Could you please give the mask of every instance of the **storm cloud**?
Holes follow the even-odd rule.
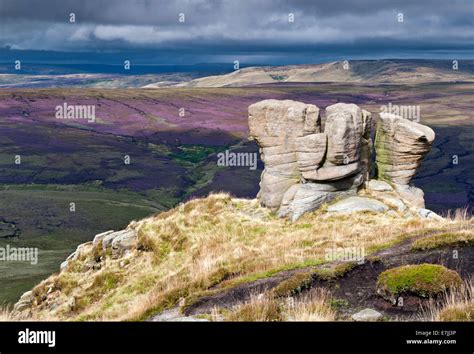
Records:
[[[257,58],[269,56],[310,55],[314,52],[328,50],[363,52],[364,50],[374,53],[381,49],[404,52],[427,51],[434,53],[461,51],[472,53],[474,46],[474,4],[473,0],[429,1],[336,0],[328,1],[281,0],[179,0],[175,1],[145,0],[74,0],[0,0],[0,47],[15,49],[53,50],[66,51],[128,50],[139,49],[210,55],[217,59],[236,54]],[[69,16],[72,12],[76,15],[76,23],[69,23]],[[180,14],[184,14],[184,22],[179,22]],[[403,22],[399,22],[399,15],[403,14]],[[294,16],[294,22],[289,21],[290,16]]]

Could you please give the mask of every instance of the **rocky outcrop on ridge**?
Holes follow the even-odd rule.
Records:
[[[223,295],[227,302],[247,300],[257,287],[259,292],[272,288],[282,282],[289,273],[234,286],[216,293],[216,281],[223,284],[242,269],[240,257],[237,270],[214,267],[207,284],[197,277],[194,284],[201,284],[183,299],[180,294],[187,294],[190,275],[195,273],[195,255],[209,250],[209,235],[222,233],[224,247],[211,251],[230,259],[247,251],[242,245],[235,249],[233,243],[252,236],[266,246],[260,254],[266,258],[268,250],[279,247],[286,238],[302,233],[314,244],[314,236],[329,218],[338,220],[332,227],[342,224],[338,232],[349,240],[353,239],[353,219],[346,214],[365,212],[369,222],[360,224],[360,237],[383,234],[390,235],[392,241],[397,239],[414,218],[423,219],[413,223],[418,233],[425,227],[437,226],[439,236],[449,231],[440,216],[422,206],[423,192],[409,183],[435,138],[431,128],[390,115],[378,118],[374,145],[373,140],[375,124],[370,113],[353,104],[340,103],[327,107],[324,122],[317,106],[293,101],[264,100],[249,107],[250,136],[258,142],[265,167],[260,184],[259,200],[234,199],[227,195],[215,194],[203,199],[190,201],[167,212],[139,221],[133,221],[125,230],[104,232],[96,235],[93,240],[80,245],[61,265],[59,272],[37,285],[32,291],[26,292],[14,306],[12,314],[19,319],[51,315],[69,319],[138,318],[156,321],[193,321],[202,319],[189,311],[205,305],[206,298],[220,302]],[[374,305],[372,288],[368,287],[351,309],[351,315],[362,308],[367,308],[355,314],[353,320],[378,320],[381,316],[370,309]],[[148,292],[144,309],[142,301],[131,315],[116,312],[117,307],[110,309],[110,299],[127,299],[129,306],[135,306],[131,290],[143,293]],[[372,261],[358,273],[350,273],[356,279],[337,283],[345,287],[337,296],[344,296],[369,273],[373,283],[381,270],[374,269]],[[309,216],[311,222],[290,225],[285,221],[271,217],[271,210],[294,221],[305,213],[319,207],[327,202],[324,212]],[[157,315],[149,316],[159,301],[174,306]],[[166,287],[170,277],[176,277],[172,283],[180,287],[171,291]],[[323,278],[315,281],[320,285],[328,274],[324,263],[321,267]],[[179,278],[176,272],[177,266],[183,265],[185,278]],[[406,257],[391,253],[395,262],[406,262]],[[323,229],[317,241],[326,242],[327,230]],[[275,230],[287,229],[275,242]],[[411,252],[408,245],[398,247],[407,255]],[[242,223],[229,234],[230,223]],[[274,254],[286,256],[287,246]],[[253,252],[247,256],[253,264],[257,258]],[[261,229],[272,235],[264,240]],[[387,229],[387,225],[398,232],[391,234]],[[293,247],[306,242],[302,237]],[[201,258],[202,264],[208,264],[208,258]],[[184,314],[177,313],[178,302]],[[211,295],[202,296],[203,291],[211,291]],[[323,252],[322,248],[314,246],[314,251]],[[247,232],[257,220],[257,227]],[[435,258],[422,258],[429,263]],[[332,266],[341,265],[336,259]],[[121,301],[117,306],[126,309]],[[202,298],[195,302],[197,293]],[[458,236],[464,242],[464,233]],[[121,288],[120,295],[113,292]],[[386,239],[377,237],[375,242]],[[157,288],[156,281],[163,281]]]
[[[381,113],[378,122],[375,142],[377,171],[379,179],[394,184],[397,191],[401,196],[407,199],[420,208],[424,208],[423,191],[409,184],[419,167],[424,156],[428,153],[435,138],[435,133],[431,128],[415,122],[404,119],[396,115],[388,113]]]
[[[52,275],[24,294],[7,316],[16,320],[64,320],[83,321],[106,320],[137,321],[216,321],[227,320],[226,314],[245,304],[254,296],[272,296],[272,300],[286,307],[288,295],[296,301],[313,290],[324,288],[331,292],[334,299],[340,299],[348,304],[339,308],[337,320],[370,320],[376,320],[380,315],[366,309],[373,309],[385,316],[383,320],[409,319],[418,314],[418,304],[426,304],[423,299],[411,298],[403,309],[376,295],[376,282],[381,271],[408,264],[438,263],[457,271],[463,278],[472,273],[472,220],[438,219],[427,209],[406,218],[392,206],[388,211],[383,203],[374,202],[375,193],[383,193],[388,205],[394,190],[386,191],[391,186],[387,182],[372,180],[373,198],[358,196],[346,198],[328,205],[325,212],[309,213],[305,219],[292,223],[276,218],[255,199],[238,199],[226,194],[212,194],[205,198],[189,201],[169,211],[130,224],[125,230],[100,233],[80,246],[62,271]],[[459,253],[460,264],[452,255],[453,248]],[[351,249],[348,259],[338,251]],[[255,271],[265,264],[271,272]],[[350,215],[356,208],[365,215]],[[202,266],[206,267],[206,273],[195,271]],[[219,259],[215,264],[208,259]],[[294,254],[298,263],[293,262]]]
[[[372,122],[372,114],[354,104],[338,103],[326,108],[326,118],[323,130],[320,110],[317,106],[289,100],[277,100],[272,99],[261,101],[249,106],[249,118],[250,138],[257,141],[265,167],[261,179],[258,197],[262,205],[277,211],[280,217],[288,216],[294,221],[304,213],[315,209],[325,202],[353,196],[369,182],[373,168],[372,164],[375,147],[376,176],[378,180],[371,181],[370,185],[378,189],[395,190],[401,198],[417,208],[424,208],[423,192],[410,184],[423,158],[430,150],[435,134],[429,127],[402,118],[392,114],[381,114],[377,122]],[[375,145],[372,139],[376,124]]]
[[[137,243],[137,233],[135,229],[129,227],[127,229],[118,231],[110,230],[96,235],[93,240],[79,245],[76,250],[69,256],[66,259],[60,266],[60,270],[62,271],[68,267],[70,262],[78,259],[85,250],[89,247],[93,247],[101,249],[103,253],[110,252],[113,257],[117,257],[136,247]],[[91,264],[91,268],[100,267],[100,260],[97,260],[96,264]]]

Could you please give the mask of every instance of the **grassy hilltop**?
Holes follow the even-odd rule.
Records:
[[[227,194],[213,194],[206,198],[192,200],[168,211],[132,223],[130,227],[138,231],[138,242],[136,248],[122,256],[115,256],[90,243],[86,244],[83,252],[61,273],[53,275],[32,289],[33,307],[27,318],[42,320],[139,320],[159,319],[163,311],[174,311],[177,320],[186,316],[196,319],[227,320],[347,320],[354,311],[370,305],[385,308],[385,320],[424,318],[439,319],[455,307],[458,319],[463,319],[474,305],[466,287],[442,301],[443,293],[433,292],[441,302],[434,304],[427,298],[406,295],[407,306],[402,310],[376,295],[376,282],[382,271],[406,264],[441,263],[457,272],[468,284],[473,265],[474,221],[461,213],[438,221],[416,217],[405,217],[398,211],[380,214],[365,212],[347,215],[337,215],[321,210],[307,214],[294,223],[278,218],[269,210],[260,206],[257,200],[232,198]],[[327,260],[326,250],[341,247],[362,247],[365,252],[365,263],[342,262]],[[462,262],[451,259],[452,248],[457,249]],[[443,282],[429,288],[445,289]],[[423,311],[417,305],[427,307]]]

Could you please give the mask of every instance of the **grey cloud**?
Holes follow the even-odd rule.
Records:
[[[290,50],[296,47],[328,45],[351,45],[372,43],[389,46],[391,42],[409,47],[417,43],[421,46],[436,43],[440,49],[454,45],[472,48],[474,7],[471,0],[432,1],[380,0],[343,0],[321,1],[287,0],[186,0],[167,1],[153,0],[14,0],[0,0],[0,46],[8,45],[20,49],[89,50],[104,48],[147,48],[151,49],[178,48],[185,50],[200,47],[208,47],[215,51],[229,47],[239,47],[254,51],[260,48],[286,48]],[[68,23],[69,12],[76,13],[77,23],[73,24]],[[186,15],[186,23],[178,23],[178,15],[181,11]],[[395,18],[398,12],[404,13],[404,23],[398,23]],[[295,23],[288,23],[287,18],[290,12],[295,13]]]

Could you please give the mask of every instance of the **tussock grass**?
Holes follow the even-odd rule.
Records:
[[[461,230],[457,231],[446,233],[437,234],[419,239],[414,241],[412,245],[412,250],[418,251],[419,250],[423,250],[434,249],[444,247],[469,246],[474,245],[474,230]]]
[[[0,320],[1,322],[5,322],[15,320],[15,319],[13,316],[10,308],[6,306],[2,306],[4,307],[0,307]]]
[[[436,303],[433,301],[423,308],[422,317],[432,321],[474,321],[474,284],[471,278],[463,283],[463,285],[449,292],[445,292],[441,303]]]
[[[250,281],[273,275],[279,271],[313,266],[325,262],[326,249],[342,247],[365,247],[366,255],[417,235],[428,229],[446,232],[472,227],[472,220],[447,219],[440,221],[418,218],[401,218],[395,222],[384,214],[364,213],[349,215],[330,215],[321,210],[306,214],[294,223],[278,218],[269,210],[260,206],[257,200],[237,199],[220,192],[205,198],[192,200],[173,209],[131,224],[138,232],[138,248],[123,258],[115,259],[108,255],[99,254],[90,247],[62,273],[48,278],[38,289],[38,304],[34,310],[35,318],[40,320],[51,316],[59,320],[142,320],[155,313],[176,305],[183,298],[191,298],[210,289],[214,291],[243,282]],[[52,302],[41,300],[54,283],[65,290]],[[102,256],[102,270],[87,270],[86,262]],[[82,300],[80,313],[68,309],[68,303],[73,296]],[[120,274],[119,280],[110,282],[103,278],[105,273]]]
[[[302,321],[306,322],[325,321],[334,321],[336,317],[336,313],[331,305],[331,297],[329,292],[323,289],[316,289],[301,298],[288,302],[284,312],[284,319],[287,321]]]
[[[469,221],[473,219],[473,217],[470,213],[468,207],[463,207],[465,208],[458,208],[453,211],[449,210],[448,211],[445,215],[443,215],[445,218],[454,221]]]
[[[234,309],[231,313],[226,316],[226,320],[234,322],[269,322],[282,321],[281,305],[274,299],[270,296],[261,294],[261,295],[251,297],[250,301]]]
[[[226,316],[226,320],[231,321],[256,322],[289,321],[335,321],[336,312],[331,307],[331,300],[330,293],[323,289],[315,289],[304,296],[295,299],[291,297],[284,299],[273,298],[272,294],[261,294],[257,296],[252,296],[248,302],[235,308]]]

